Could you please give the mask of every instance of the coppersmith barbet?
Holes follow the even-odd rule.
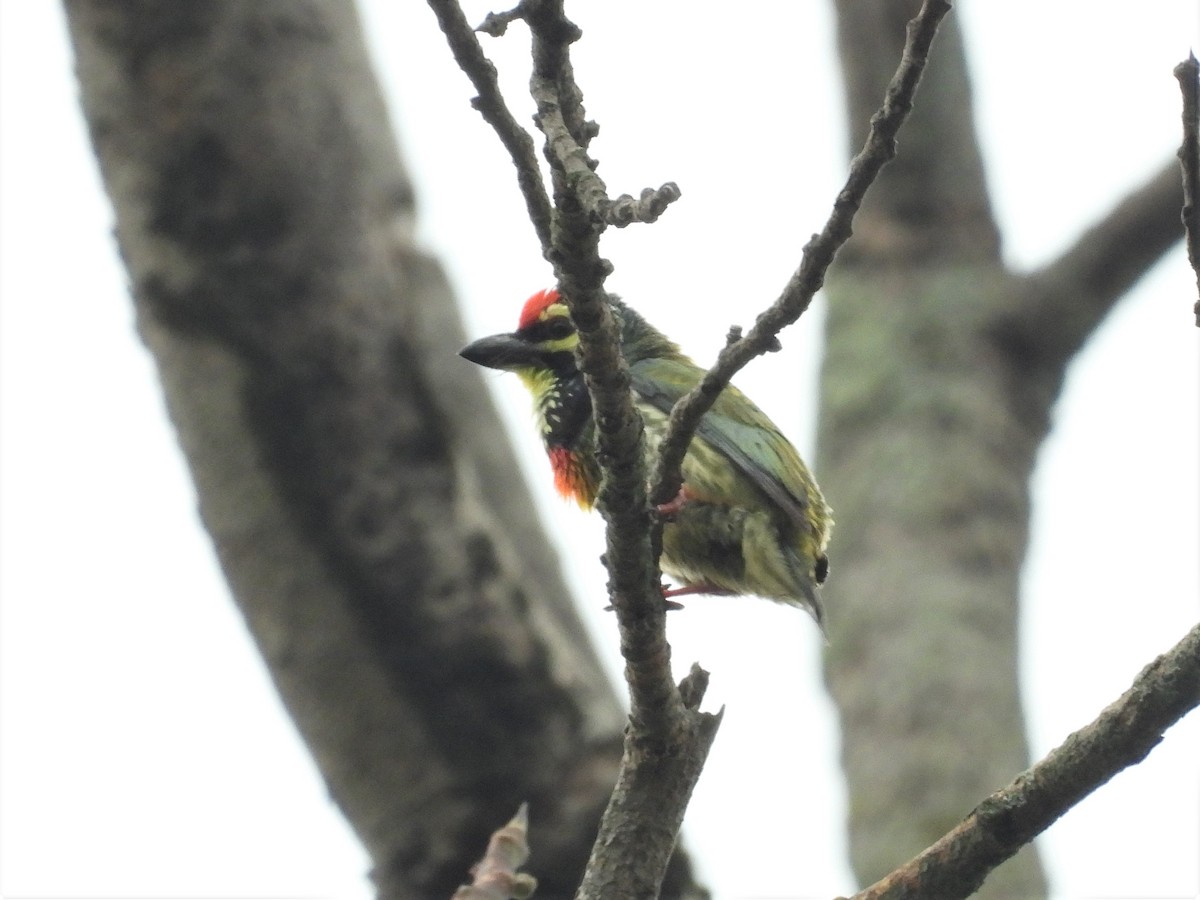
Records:
[[[819,489],[793,445],[749,398],[729,385],[702,420],[682,463],[683,489],[664,528],[661,569],[683,585],[665,592],[668,597],[686,593],[752,594],[804,608],[820,623],[823,615],[816,588],[825,580],[829,567],[825,553],[833,520]],[[525,303],[515,332],[481,338],[459,351],[465,359],[483,366],[515,372],[533,395],[535,414],[552,467],[557,490],[589,510],[595,502],[600,476],[591,403],[575,354],[578,338],[561,295],[553,289],[536,293]],[[654,458],[673,404],[700,381],[704,371],[631,308],[613,298],[610,303],[619,328],[621,347],[630,370],[634,402],[644,421],[646,453]]]

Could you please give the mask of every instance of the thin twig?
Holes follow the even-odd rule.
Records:
[[[813,237],[804,249],[801,264],[773,305],[760,315],[748,334],[724,347],[700,384],[679,401],[673,408],[654,474],[652,500],[656,503],[665,502],[679,491],[680,466],[698,423],[736,372],[754,357],[778,348],[778,331],[799,319],[823,284],[825,274],[837,251],[850,238],[852,222],[866,192],[884,165],[896,155],[896,136],[910,110],[939,23],[952,7],[948,0],[926,0],[917,16],[909,23],[902,60],[887,89],[883,106],[873,117],[865,145],[852,162],[847,182],[836,198],[832,212],[821,233]]]
[[[1198,296],[1200,296],[1200,66],[1194,53],[1189,53],[1189,58],[1176,66],[1174,73],[1179,82],[1183,100],[1182,107],[1183,141],[1178,152],[1183,178],[1184,201],[1182,209],[1182,219],[1185,229],[1189,261],[1197,278]],[[1200,297],[1194,305],[1196,324],[1200,328]]]
[[[499,89],[495,68],[483,51],[457,0],[428,0],[458,65],[469,77],[478,94],[472,101],[472,105],[494,129],[510,156],[517,171],[518,183],[543,253],[550,247],[551,205],[542,178],[533,141],[528,133],[516,120],[508,108]]]
[[[1082,799],[1124,769],[1141,762],[1162,739],[1164,732],[1200,703],[1200,625],[1196,626],[1172,649],[1146,666],[1119,700],[1107,707],[1094,722],[1079,730],[1006,787],[987,798],[967,818],[929,848],[870,887],[853,896],[853,900],[907,900],[967,897],[981,885],[989,872],[1028,843]]]
[[[631,195],[623,194],[612,201],[604,212],[605,223],[621,229],[634,222],[653,223],[660,217],[669,204],[680,198],[681,193],[676,183],[668,182],[656,190],[649,188],[644,189],[636,201]]]

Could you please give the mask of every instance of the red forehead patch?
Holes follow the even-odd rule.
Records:
[[[534,324],[546,308],[560,301],[560,295],[556,289],[551,288],[540,291],[531,296],[525,303],[519,321],[518,330],[524,329]]]

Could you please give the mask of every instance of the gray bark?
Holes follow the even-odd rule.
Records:
[[[566,895],[576,886],[615,774],[624,716],[587,640],[505,440],[467,441],[463,435],[502,432],[478,372],[454,355],[465,339],[440,266],[412,244],[414,202],[365,53],[353,4],[334,0],[186,3],[66,1],[84,109],[116,219],[118,242],[129,273],[140,331],[156,360],[170,412],[196,483],[202,516],[240,609],[334,798],[366,845],[381,898],[448,896],[482,852],[488,835],[529,800],[537,871],[545,896]],[[676,866],[667,890],[691,883],[685,866]]]

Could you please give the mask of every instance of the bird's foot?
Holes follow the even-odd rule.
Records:
[[[733,596],[734,592],[706,582],[702,582],[675,587],[670,587],[665,584],[660,585],[665,610],[669,611],[685,609],[684,605],[670,598],[689,595],[702,594],[717,596]],[[613,611],[615,607],[611,604],[605,607],[605,611]]]
[[[665,503],[656,505],[655,510],[660,518],[665,521],[672,521],[675,517],[694,496],[689,491],[686,484],[682,484],[675,497]]]
[[[683,604],[667,599],[667,590],[664,585],[662,589],[663,593],[663,602],[665,611],[681,610],[684,608]],[[604,611],[613,611],[616,609],[611,603],[604,608]]]

